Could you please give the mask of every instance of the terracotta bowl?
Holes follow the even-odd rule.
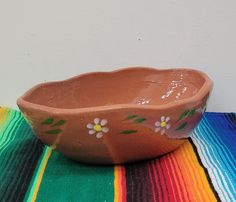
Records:
[[[132,67],[110,72],[96,72],[84,74],[64,81],[52,82],[37,85],[31,89],[18,99],[17,104],[32,127],[39,139],[44,143],[52,146],[64,155],[72,159],[82,162],[101,164],[114,164],[130,162],[152,158],[162,155],[174,150],[186,141],[194,127],[198,124],[205,110],[208,97],[212,87],[212,82],[207,75],[202,72],[191,69],[173,69],[163,70],[152,68],[136,67]]]

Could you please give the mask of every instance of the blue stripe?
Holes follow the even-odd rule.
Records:
[[[209,155],[207,151],[207,147],[208,148],[201,139],[193,138],[192,136],[192,139],[198,151],[198,153],[201,159],[202,163],[206,169],[207,169],[212,182],[219,196],[223,201],[228,201],[226,200],[226,196],[228,197],[228,193],[226,194],[224,193],[227,192],[224,188],[220,185],[217,179],[221,177],[219,174],[218,168],[215,165],[214,167],[214,163],[211,158],[207,158]],[[215,172],[217,172],[217,176],[220,176],[217,178],[215,176]],[[219,186],[219,190],[218,188]],[[224,196],[224,200],[223,199]]]
[[[223,170],[219,168],[219,163],[217,163],[217,158],[215,157],[215,153],[213,147],[207,143],[203,137],[199,138],[200,139],[196,138],[195,140],[199,143],[195,146],[199,147],[200,144],[204,149],[199,154],[199,155],[201,159],[204,158],[207,164],[208,165],[204,165],[208,170],[208,171],[210,174],[209,169],[213,175],[214,176],[210,175],[210,177],[214,178],[216,180],[218,187],[222,188],[219,190],[217,190],[217,187],[215,187],[215,188],[219,195],[221,194],[217,191],[223,192],[222,193],[222,195],[226,195],[227,197],[231,198],[231,202],[232,200],[230,193],[232,192],[232,188],[231,190],[228,191],[224,185],[223,186],[225,180],[224,171],[221,171]],[[199,135],[200,134],[204,134],[204,131],[199,129],[199,132],[197,132],[198,137]],[[220,180],[220,183],[219,185],[219,179]],[[225,182],[228,184],[230,183]],[[192,140],[194,141],[194,139]],[[230,187],[228,188],[230,189]],[[220,174],[221,173],[223,174]],[[225,191],[222,191],[223,190]]]
[[[234,120],[232,120],[234,115],[235,114],[230,113],[228,114],[226,114],[223,116],[226,121],[228,121],[229,124],[228,125],[235,133],[236,131],[236,119]]]
[[[213,150],[212,151],[213,154],[215,155],[211,157],[215,157],[214,160],[217,164],[218,168],[222,169],[220,170],[228,177],[224,178],[228,183],[229,185],[229,187],[233,193],[236,193],[235,187],[230,185],[233,184],[231,183],[236,184],[235,177],[236,170],[235,169],[232,162],[233,161],[235,162],[234,165],[236,164],[235,159],[231,158],[227,158],[230,157],[232,157],[232,154],[228,151],[227,147],[224,147],[222,142],[221,142],[218,137],[220,136],[216,133],[213,133],[213,131],[209,129],[208,128],[212,127],[209,125],[207,125],[207,121],[208,120],[204,119],[202,125],[206,127],[203,129],[207,129],[208,134],[210,134],[206,137],[209,137],[209,141],[205,141],[208,143],[206,144],[211,144]],[[200,138],[204,138],[203,136]],[[229,165],[231,164],[232,166]]]
[[[224,162],[226,163],[230,163],[231,165],[231,169],[233,169],[236,173],[235,163],[236,165],[236,160],[234,157],[230,148],[228,148],[228,144],[227,144],[220,138],[221,134],[226,132],[224,129],[219,133],[219,131],[215,130],[212,126],[211,123],[209,123],[208,119],[204,118],[202,124],[205,128],[206,131],[208,135],[204,135],[204,137],[208,137],[207,143],[208,142],[211,144],[215,145],[216,149],[217,149],[218,153],[222,154],[222,153],[224,154],[218,157],[225,157],[228,159]],[[203,134],[200,135],[203,137]],[[222,134],[224,135],[226,134]],[[229,139],[231,139],[230,137]]]
[[[236,162],[231,153],[228,149],[226,145],[218,138],[218,134],[208,125],[207,120],[203,120],[202,125],[206,128],[204,128],[209,135],[206,137],[210,138],[205,142],[211,143],[215,149],[215,152],[214,152],[217,156],[217,160],[221,160],[221,166],[227,166],[226,168],[230,167],[229,168],[230,173],[232,169],[232,174],[236,172],[236,169],[234,165],[236,164]],[[204,136],[201,137],[204,138]],[[233,161],[234,163],[231,162]]]
[[[230,128],[229,125],[231,124],[230,122],[225,120],[224,118],[224,114],[218,114],[210,113],[212,114],[207,114],[206,117],[210,126],[216,131],[217,131],[217,137],[227,146],[234,157],[235,160],[236,158],[236,146],[235,148],[236,136],[235,131]]]
[[[210,176],[215,183],[217,183],[215,188],[222,200],[224,195],[229,197],[230,201],[236,201],[236,157],[235,159],[236,149],[235,145],[236,141],[236,136],[233,122],[225,118],[225,114],[221,113],[205,113],[202,121],[195,130],[192,135],[192,139],[196,146],[199,151],[199,157],[208,165],[204,165],[208,170]],[[226,189],[225,184],[226,182],[229,190]],[[220,183],[216,180],[218,179],[222,182]],[[224,202],[228,199],[224,197]],[[221,172],[223,176],[220,175],[220,171]],[[217,176],[211,176],[215,174]]]

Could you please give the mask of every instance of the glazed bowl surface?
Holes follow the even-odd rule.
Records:
[[[195,70],[186,68],[168,69],[146,68],[148,67],[129,67],[110,72],[95,72],[84,74],[65,80],[40,84],[32,88],[17,100],[17,104],[34,131],[37,137],[44,143],[51,146],[69,158],[82,162],[101,164],[115,164],[124,163],[154,158],[174,150],[186,141],[192,131],[199,122],[205,110],[207,101],[212,88],[212,82],[205,73]]]

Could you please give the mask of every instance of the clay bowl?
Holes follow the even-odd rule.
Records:
[[[18,99],[17,104],[32,127],[39,139],[44,143],[52,146],[64,155],[72,159],[82,162],[101,164],[117,164],[153,158],[167,153],[174,150],[186,141],[194,127],[198,124],[205,109],[207,100],[212,87],[212,82],[207,75],[202,72],[191,69],[171,69],[163,70],[152,68],[136,67],[132,67],[110,72],[94,72],[85,74],[62,81],[39,84],[31,89]]]

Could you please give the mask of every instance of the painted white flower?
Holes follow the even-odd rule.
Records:
[[[96,135],[97,138],[101,138],[103,135],[103,134],[108,132],[109,130],[110,129],[104,126],[106,125],[108,121],[105,119],[95,118],[94,121],[94,123],[91,123],[87,124],[87,128],[90,130],[88,132],[90,136],[91,135],[97,134]]]
[[[172,126],[170,125],[172,124],[166,123],[170,121],[170,117],[166,116],[168,117],[162,116],[161,119],[161,121],[156,121],[155,123],[156,129],[155,127],[155,132],[157,132],[161,131],[161,135],[163,135],[167,129],[168,129]]]

